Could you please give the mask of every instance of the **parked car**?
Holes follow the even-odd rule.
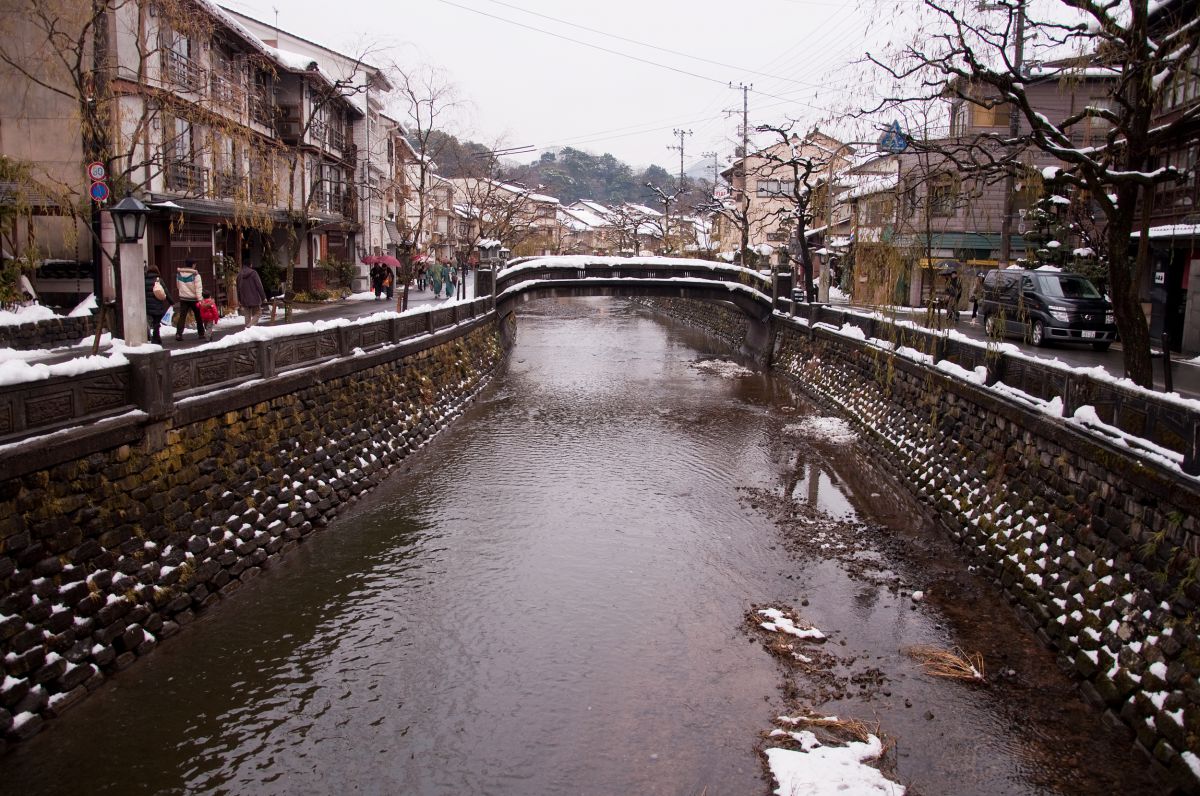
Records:
[[[985,328],[992,337],[1018,336],[1038,346],[1051,342],[1086,343],[1101,351],[1107,350],[1117,336],[1112,306],[1089,279],[1081,275],[1054,270],[1030,270],[1011,268],[990,270],[985,274],[979,308]]]

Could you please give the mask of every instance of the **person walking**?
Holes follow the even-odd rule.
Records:
[[[370,276],[375,296],[376,302],[385,294],[385,280],[388,270],[384,264],[378,262],[373,264],[370,270]]]
[[[183,340],[183,331],[188,313],[191,312],[194,316],[199,339],[205,339],[204,328],[198,304],[202,297],[203,293],[202,277],[195,267],[195,260],[190,258],[185,260],[185,264],[176,270],[175,278],[176,286],[176,294],[179,304],[179,310],[175,318],[176,335],[175,340]]]
[[[211,337],[213,329],[220,319],[220,311],[215,301],[208,290],[204,290],[202,299],[198,304],[199,311],[204,324],[204,331],[205,335]]]
[[[159,272],[156,266],[150,264],[145,271],[145,296],[150,342],[160,345],[162,344],[160,326],[169,304],[167,292],[161,280]]]
[[[958,307],[962,291],[962,285],[960,280],[956,271],[950,271],[947,280],[946,292],[947,296],[947,318],[956,324],[958,320]]]
[[[256,324],[260,316],[262,307],[266,302],[266,293],[259,275],[248,262],[243,262],[238,274],[236,285],[240,310],[244,320],[244,328],[248,328]],[[376,297],[378,298],[380,288],[376,288]]]
[[[443,268],[441,264],[435,261],[428,266],[427,275],[434,294],[434,298],[438,298],[442,289],[443,275]]]

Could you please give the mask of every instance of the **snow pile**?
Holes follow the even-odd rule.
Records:
[[[835,417],[807,416],[784,428],[785,433],[801,436],[822,439],[835,443],[849,443],[857,440],[857,434],[845,420]]]
[[[822,640],[826,638],[820,630],[814,627],[804,628],[798,627],[793,620],[777,609],[760,609],[758,613],[770,621],[760,623],[761,627],[769,632],[778,632],[804,639]]]
[[[691,367],[699,371],[728,379],[734,379],[753,375],[753,371],[734,362],[726,360],[708,360],[692,363]]]
[[[780,796],[842,796],[868,796],[874,794],[885,796],[904,796],[905,787],[888,779],[868,762],[881,758],[884,750],[881,740],[873,734],[868,735],[865,741],[851,741],[842,746],[823,745],[812,732],[806,730],[792,731],[775,730],[771,737],[788,736],[801,749],[769,748],[764,751],[771,773],[779,787],[772,792]],[[780,717],[781,722],[795,724],[805,720]]]
[[[33,304],[10,311],[0,311],[0,326],[8,326],[53,319],[59,316],[51,309],[41,305]]]

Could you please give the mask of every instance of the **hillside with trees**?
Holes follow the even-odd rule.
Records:
[[[500,178],[557,198],[565,205],[581,199],[588,199],[608,204],[627,202],[654,205],[658,202],[655,193],[645,185],[649,183],[672,192],[678,181],[677,176],[658,165],[652,165],[639,172],[610,154],[597,155],[569,147],[553,152],[543,152],[539,159],[525,165],[501,161],[498,170]],[[490,146],[467,140],[460,140],[449,134],[439,132],[437,167],[439,175],[449,178],[476,176],[478,160],[493,150]],[[685,178],[688,186],[692,186],[692,180]]]

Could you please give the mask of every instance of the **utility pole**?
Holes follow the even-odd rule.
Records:
[[[1007,166],[1004,184],[1004,211],[1002,222],[999,261],[1000,267],[1007,267],[1011,256],[1011,239],[1013,222],[1015,179],[1014,170],[1011,163]],[[1023,80],[1022,73],[1025,26],[1025,0],[1015,0],[1015,33],[1013,66],[1018,80]],[[1020,115],[1016,103],[1010,103],[1009,114],[1009,123],[1010,137],[1015,139],[1019,132]]]
[[[680,159],[679,178],[678,184],[676,192],[676,196],[682,195],[684,191],[684,138],[693,134],[692,130],[673,129],[673,134],[679,138],[679,142],[678,146],[670,145],[667,149],[678,150]],[[669,226],[669,214],[664,221],[664,237],[667,237],[666,227]],[[683,215],[680,211],[680,223],[679,227],[681,236],[681,246],[682,244],[682,219]],[[663,242],[670,248],[668,241]]]
[[[719,170],[718,153],[714,151],[700,153],[703,158],[712,158],[712,169],[713,175],[712,180],[713,188],[716,188],[719,177]]]
[[[735,85],[730,83],[731,88],[740,89],[743,94],[743,116],[741,128],[741,156],[742,188],[739,203],[742,209],[740,222],[741,230],[741,245],[737,261],[744,266],[745,253],[749,246],[749,221],[748,217],[749,205],[749,194],[747,188],[748,130],[748,93],[752,88],[752,84],[741,84]]]
[[[684,186],[684,137],[693,135],[693,131],[689,130],[674,129],[672,134],[679,138],[679,146],[672,145],[667,148],[679,151],[680,164],[678,190],[683,192]]]

